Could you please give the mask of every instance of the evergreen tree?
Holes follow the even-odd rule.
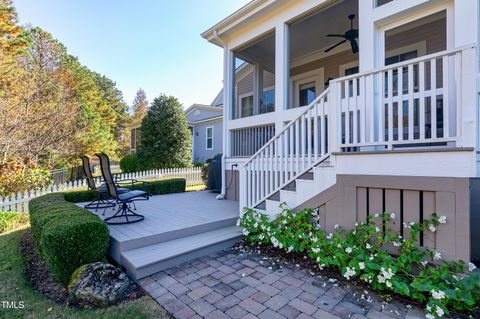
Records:
[[[147,114],[143,119],[141,127],[142,141],[139,148],[138,155],[139,169],[170,168],[187,167],[191,165],[192,158],[191,153],[192,144],[190,131],[188,128],[187,120],[180,103],[176,97],[161,95],[155,98]]]
[[[134,99],[132,107],[133,113],[133,117],[136,119],[143,119],[146,114],[147,114],[148,110],[148,102],[146,94],[144,90],[140,88],[136,93],[136,95]]]

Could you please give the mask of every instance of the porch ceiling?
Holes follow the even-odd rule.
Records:
[[[331,33],[338,34],[344,34],[350,27],[350,23],[347,16],[353,13],[357,15],[357,17],[354,22],[354,27],[358,28],[358,0],[344,0],[336,3],[315,13],[301,19],[291,24],[290,28],[291,62],[315,52],[320,52],[342,40],[341,38],[327,38],[326,35]],[[274,72],[275,58],[275,34],[272,33],[258,40],[236,53],[238,57],[250,63],[262,63],[267,71]],[[347,43],[339,49],[345,49],[350,47]]]

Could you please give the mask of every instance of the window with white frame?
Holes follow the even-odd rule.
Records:
[[[211,126],[206,128],[206,150],[212,150],[213,148],[213,126]]]

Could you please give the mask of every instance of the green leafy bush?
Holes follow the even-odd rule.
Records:
[[[205,166],[205,163],[201,162],[195,162],[194,164],[193,162],[193,167],[201,168]]]
[[[23,162],[15,161],[8,162],[0,165],[0,196],[5,196],[19,192],[23,192],[26,190],[43,188],[53,183],[49,171],[38,167],[35,163],[34,163],[27,160]]]
[[[138,158],[136,154],[131,154],[124,156],[120,161],[120,167],[123,173],[130,173],[138,171]]]
[[[105,223],[95,215],[65,200],[65,195],[61,193],[50,194],[33,199],[29,204],[32,234],[41,255],[54,279],[59,282],[67,284],[74,270],[83,264],[104,260],[107,251],[109,240],[109,231]]]
[[[28,222],[28,214],[26,213],[0,211],[0,233],[2,233],[7,232],[16,228],[20,225],[25,224]]]
[[[247,208],[237,223],[244,228],[244,234],[248,242],[270,245],[291,252],[303,252],[318,263],[320,269],[327,267],[336,269],[348,280],[358,278],[377,290],[394,292],[426,304],[427,319],[439,318],[449,314],[449,310],[472,312],[477,310],[480,304],[480,274],[472,272],[476,267],[471,263],[441,261],[441,253],[432,250],[422,249],[415,246],[421,232],[434,231],[447,222],[446,217],[434,214],[432,220],[426,220],[421,223],[404,223],[404,229],[409,235],[405,238],[394,233],[391,227],[395,216],[387,213],[370,215],[365,223],[357,223],[354,230],[347,231],[336,225],[334,233],[327,233],[319,229],[317,212],[312,209],[306,209],[296,213],[282,206],[283,211],[272,220],[265,215]],[[387,249],[396,249],[399,256],[393,257]]]

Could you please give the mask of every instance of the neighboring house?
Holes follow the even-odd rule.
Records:
[[[129,131],[130,135],[129,137],[130,139],[130,154],[135,154],[138,149],[141,139],[141,133],[140,128],[142,120],[143,119],[134,119],[129,122],[128,122],[126,126]]]
[[[223,108],[216,106],[194,104],[184,111],[187,118],[189,127],[192,133],[192,158],[193,162],[206,162],[207,159],[212,158],[217,154],[222,153],[223,145],[222,141],[223,133]]]
[[[358,222],[365,221],[367,215],[386,211],[395,213],[395,230],[403,235],[407,231],[403,223],[430,218],[434,212],[447,216],[449,222],[436,233],[423,234],[419,245],[438,250],[447,258],[468,260],[472,257],[480,258],[480,246],[470,244],[480,239],[480,222],[479,107],[478,101],[480,78],[478,73],[479,3],[474,0],[308,0],[297,1],[276,0],[253,0],[203,33],[203,37],[224,50],[223,130],[223,194],[226,198],[240,200],[240,208],[248,207],[274,213],[281,202],[294,209],[317,207],[322,228],[331,231],[336,223],[350,229]],[[240,60],[247,62],[234,72]]]

